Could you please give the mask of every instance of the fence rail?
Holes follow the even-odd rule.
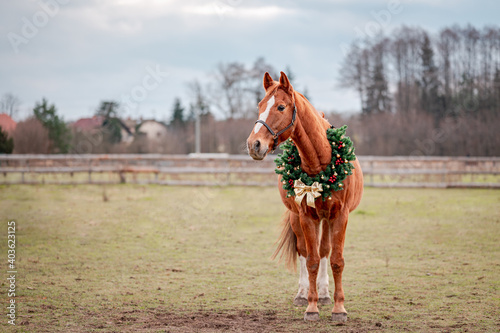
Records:
[[[0,182],[4,184],[99,184],[124,183],[179,185],[243,185],[247,186],[264,185],[276,185],[277,179],[274,173],[274,164],[272,155],[263,161],[254,161],[246,155],[208,154],[174,155],[146,154],[88,154],[86,155],[0,155],[0,173],[3,177]],[[369,156],[358,156],[365,178],[365,185],[379,187],[465,187],[500,188],[500,157],[415,157],[397,156],[391,157]]]

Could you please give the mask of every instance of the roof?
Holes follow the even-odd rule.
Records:
[[[103,123],[104,119],[103,117],[99,116],[95,116],[91,118],[82,118],[73,123],[71,126],[76,129],[83,131],[88,131],[101,127]]]
[[[3,113],[1,114],[0,115],[0,126],[2,129],[3,130],[10,134],[12,134],[16,127],[17,123],[8,115],[4,113]]]
[[[167,129],[168,127],[168,125],[161,121],[159,121],[152,119],[146,119],[148,120],[143,120],[139,123],[138,127],[140,130],[140,127],[144,124],[148,123],[152,123],[159,124],[163,126]]]

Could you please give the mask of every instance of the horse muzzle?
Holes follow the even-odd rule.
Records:
[[[269,150],[269,146],[263,145],[261,141],[257,139],[258,140],[256,140],[252,142],[247,140],[248,154],[255,160],[263,160],[266,156]]]

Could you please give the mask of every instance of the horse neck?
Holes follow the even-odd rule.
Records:
[[[295,101],[297,109],[297,115],[296,126],[291,136],[299,152],[301,160],[301,168],[309,175],[315,175],[324,170],[331,161],[331,157],[332,149],[326,135],[326,130],[329,126],[328,122],[319,115],[319,114],[306,99],[297,93],[295,93]]]

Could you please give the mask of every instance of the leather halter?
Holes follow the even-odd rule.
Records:
[[[265,126],[268,130],[273,136],[274,142],[272,150],[273,153],[276,148],[277,148],[279,135],[280,136],[282,134],[291,127],[293,126],[296,118],[297,108],[296,110],[295,102],[294,105],[294,109],[293,111],[291,123],[283,129],[276,133],[272,130],[270,126],[264,121],[260,119],[259,119],[254,123],[260,123]]]

